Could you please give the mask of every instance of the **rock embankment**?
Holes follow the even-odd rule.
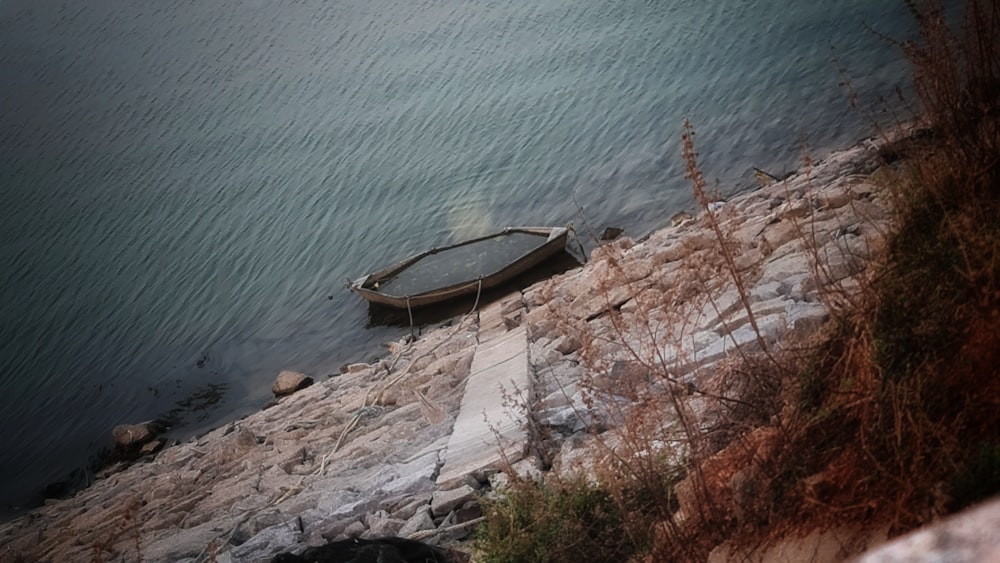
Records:
[[[599,247],[587,266],[551,279],[428,333],[416,341],[392,343],[388,355],[376,363],[351,365],[342,375],[301,388],[266,409],[102,479],[69,499],[54,501],[0,528],[1,558],[49,561],[101,559],[159,561],[267,561],[278,553],[346,538],[398,536],[444,545],[468,535],[480,516],[477,495],[502,484],[504,472],[582,471],[606,450],[592,447],[596,438],[612,444],[621,408],[639,399],[631,382],[648,377],[651,367],[666,375],[656,385],[679,385],[697,391],[719,363],[753,348],[765,350],[814,331],[828,317],[824,300],[850,290],[852,279],[870,257],[887,214],[871,177],[876,155],[871,146],[860,146],[832,155],[807,172],[712,206],[712,218],[703,213],[636,242],[624,237]]]

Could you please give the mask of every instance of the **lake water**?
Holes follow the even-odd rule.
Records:
[[[427,248],[515,225],[559,226],[575,220],[579,231],[620,225],[635,237],[645,234],[691,203],[679,158],[680,125],[686,115],[695,125],[706,174],[728,193],[750,186],[753,165],[778,173],[797,168],[804,142],[815,156],[868,135],[868,119],[851,109],[833,58],[852,73],[854,89],[867,94],[890,93],[908,74],[896,51],[866,28],[903,37],[913,28],[901,0],[843,0],[838,2],[645,0],[211,0],[4,0],[0,5],[0,428],[0,504],[8,514],[36,498],[45,483],[61,479],[108,443],[111,427],[173,412],[187,433],[260,408],[279,369],[293,369],[323,378],[346,362],[368,360],[406,329],[366,327],[366,306],[343,282]]]

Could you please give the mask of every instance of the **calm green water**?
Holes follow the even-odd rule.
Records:
[[[583,213],[594,230],[613,223],[641,236],[690,203],[679,163],[679,129],[685,115],[694,121],[706,170],[728,192],[750,185],[752,165],[778,172],[795,168],[804,141],[818,154],[867,135],[866,121],[850,110],[832,59],[835,53],[861,92],[884,93],[905,80],[906,71],[891,47],[866,31],[866,25],[899,37],[912,28],[900,0],[846,0],[839,2],[660,1],[256,0],[1,0],[0,5],[0,427],[0,506],[19,507],[105,445],[112,425],[154,418],[189,398],[204,408],[182,416],[187,432],[253,410],[266,401],[273,376],[282,368],[324,376],[345,362],[369,359],[399,330],[366,328],[364,303],[344,289],[343,282],[414,253],[511,225],[563,225]]]

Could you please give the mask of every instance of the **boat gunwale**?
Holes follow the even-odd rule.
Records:
[[[351,289],[370,302],[400,308],[413,308],[442,302],[468,294],[474,291],[482,284],[481,290],[490,289],[532,268],[565,248],[569,229],[565,227],[508,227],[499,232],[439,248],[434,248],[408,258],[359,279],[351,284]],[[466,280],[447,286],[405,296],[399,296],[381,292],[373,288],[376,283],[397,274],[423,258],[442,252],[518,232],[528,234],[549,237],[546,241],[494,272],[472,280]]]

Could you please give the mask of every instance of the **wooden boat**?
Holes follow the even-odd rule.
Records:
[[[402,309],[411,309],[443,302],[493,288],[533,268],[565,250],[568,229],[559,227],[551,228],[519,227],[505,229],[501,232],[441,248],[435,248],[358,279],[351,284],[351,288],[371,303]]]

